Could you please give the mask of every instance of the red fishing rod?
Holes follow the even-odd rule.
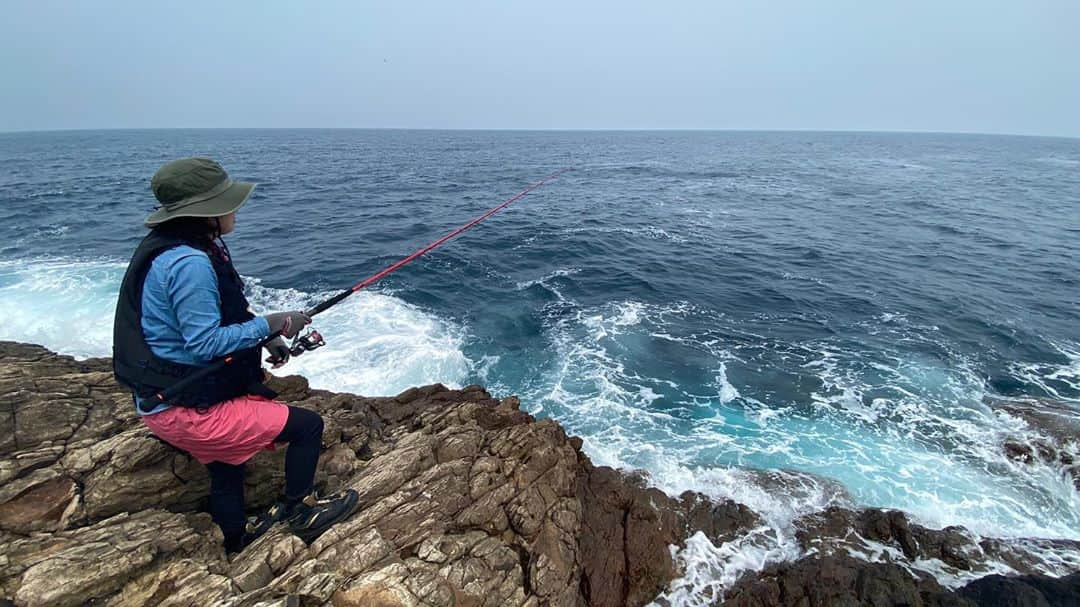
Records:
[[[473,227],[521,198],[572,169],[567,167],[549,175],[533,184],[484,213],[446,235],[349,288],[316,305],[305,313],[310,316],[315,316],[336,305],[351,295],[365,288]],[[194,372],[166,390],[155,395],[158,402],[149,406],[147,410],[159,403],[170,403],[172,399],[200,380],[233,362],[233,355],[228,355]],[[290,349],[292,355],[298,355],[306,351],[313,350],[326,344],[318,332],[313,330],[307,335],[298,337]],[[257,347],[261,348],[280,335],[276,331],[261,341]]]
[[[571,169],[569,167],[558,171],[531,185],[517,194],[448,234],[373,275],[363,280],[352,287],[317,305],[306,312],[309,316],[313,316],[330,308],[354,293],[372,284],[471,228],[529,193]]]

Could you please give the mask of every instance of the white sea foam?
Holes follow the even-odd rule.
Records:
[[[872,158],[846,159],[847,162],[853,162],[857,165],[861,165],[870,169],[898,169],[926,171],[931,170],[928,166],[916,163],[906,159],[885,157],[881,158]]]
[[[14,244],[17,246],[32,242],[36,242],[41,240],[64,236],[70,231],[70,226],[64,225],[45,225],[37,228],[25,235],[15,240]]]
[[[1007,458],[1001,446],[1005,439],[1023,430],[1022,422],[999,415],[983,404],[985,388],[981,375],[961,365],[947,370],[931,362],[899,359],[888,365],[878,364],[872,368],[879,377],[869,384],[856,367],[839,365],[840,358],[854,359],[854,353],[825,352],[806,367],[816,372],[824,387],[812,396],[824,413],[848,423],[830,428],[831,440],[848,439],[845,468],[834,475],[850,486],[859,502],[905,509],[918,521],[934,528],[960,524],[982,535],[1002,537],[1048,537],[1077,539],[1080,522],[1080,499],[1057,467],[1043,465],[1021,466]],[[886,396],[867,398],[868,391],[886,392]],[[810,470],[821,463],[806,462]]]
[[[677,233],[672,233],[662,228],[654,226],[649,226],[637,228],[616,227],[604,226],[597,226],[595,227],[583,227],[566,229],[561,233],[570,234],[579,234],[583,233],[590,234],[624,234],[637,237],[638,236],[659,240],[663,239],[678,243],[683,243],[687,242],[685,237]]]
[[[109,355],[112,341],[112,321],[118,287],[126,264],[115,262],[81,262],[58,259],[0,262],[0,315],[6,320],[0,327],[0,338],[45,345],[55,350],[81,358]]]
[[[1020,420],[1003,420],[983,404],[984,378],[963,362],[949,369],[931,359],[919,360],[888,354],[872,361],[838,344],[823,343],[792,351],[793,360],[805,360],[800,370],[821,381],[811,398],[812,411],[794,404],[760,403],[729,378],[733,363],[743,370],[762,359],[754,352],[741,352],[712,337],[671,334],[670,325],[698,312],[689,306],[622,301],[566,312],[565,305],[551,316],[549,331],[558,364],[525,399],[563,422],[571,432],[584,437],[586,451],[598,463],[626,469],[645,469],[652,484],[672,495],[689,489],[743,503],[762,515],[768,531],[727,545],[713,546],[703,536],[694,538],[675,555],[686,571],[657,604],[706,605],[739,573],[797,554],[791,524],[800,517],[834,505],[895,507],[910,512],[915,521],[933,528],[961,524],[986,537],[1049,537],[1077,539],[1080,504],[1070,480],[1049,466],[1023,466],[1006,458],[1000,446],[1005,436],[1024,427]],[[693,394],[629,365],[649,350],[648,340],[676,342],[718,362],[712,394]],[[896,314],[878,317],[874,330],[884,334],[899,333],[899,339],[936,339],[937,328],[916,325]],[[816,474],[753,470],[778,465]],[[716,412],[712,418],[669,413],[674,410]],[[932,571],[934,563],[918,562],[911,568]],[[765,339],[751,339],[758,350]]]
[[[1027,383],[1037,386],[1050,396],[1058,400],[1080,403],[1080,398],[1069,396],[1080,391],[1080,347],[1072,344],[1050,343],[1067,362],[1058,364],[1038,363],[1016,363],[1010,366],[1010,370],[1013,374]]]
[[[963,366],[948,369],[932,362],[894,358],[862,364],[859,353],[825,346],[802,367],[821,381],[821,388],[812,392],[813,416],[798,408],[748,399],[729,379],[729,362],[739,357],[708,340],[675,337],[659,332],[669,317],[682,318],[694,311],[686,306],[659,306],[633,302],[618,302],[554,317],[550,330],[558,363],[526,398],[585,438],[591,455],[604,464],[649,470],[658,485],[673,492],[692,489],[749,503],[749,496],[736,496],[725,487],[750,485],[727,478],[724,463],[766,468],[781,465],[837,479],[846,485],[857,503],[905,509],[930,527],[960,524],[985,535],[1004,537],[1031,536],[1076,539],[1080,508],[1075,491],[1056,467],[1020,466],[1006,457],[1000,447],[1004,439],[1023,425],[1016,420],[1003,420],[982,403],[985,388],[981,375]],[[642,352],[627,354],[626,347],[641,347],[641,338],[678,340],[718,358],[714,394],[693,394],[626,365]],[[774,493],[764,492],[755,510],[783,509]],[[716,410],[715,416],[689,420],[675,410]]]
[[[716,382],[719,388],[719,393],[718,395],[720,403],[727,403],[739,398],[741,396],[737,388],[731,384],[727,377],[726,368],[726,363],[721,362],[717,373]]]
[[[565,296],[553,282],[556,278],[573,276],[581,271],[577,268],[565,268],[553,271],[538,279],[518,282],[515,286],[517,290],[523,290],[533,286],[539,286],[553,293],[559,301],[567,301]]]
[[[814,277],[801,274],[796,274],[789,272],[782,272],[781,277],[785,280],[792,280],[809,282],[823,286],[830,286],[824,280]]]
[[[333,346],[295,358],[276,373],[306,375],[314,387],[372,395],[393,395],[412,386],[440,382],[453,386],[463,384],[473,366],[462,351],[464,332],[457,326],[391,295],[371,291],[359,293],[316,318],[316,326]],[[52,349],[79,357],[110,355],[113,316],[119,284],[126,264],[115,262],[90,262],[59,260],[32,260],[0,263],[0,313],[7,320],[0,329],[0,338],[42,344]],[[251,305],[257,312],[308,306],[328,295],[262,287],[258,280],[249,280]]]
[[[335,347],[327,347],[316,354],[297,356],[275,374],[300,374],[308,378],[312,385],[319,388],[370,395],[394,395],[412,386],[440,383],[459,388],[468,376],[472,365],[461,350],[465,335],[460,328],[395,297],[372,291],[361,291],[316,318],[316,324],[323,335]],[[331,294],[312,295],[289,289],[267,289],[256,285],[251,288],[251,304],[256,310],[270,310],[304,308]]]
[[[754,529],[734,540],[715,546],[703,533],[698,532],[688,538],[683,549],[672,547],[673,559],[683,574],[650,604],[657,607],[705,607],[718,603],[724,593],[743,573],[761,570],[769,564],[795,558],[799,555],[798,545],[790,538],[777,536],[775,528],[763,526]]]
[[[1066,158],[1052,156],[1044,157],[1036,158],[1035,161],[1041,163],[1066,167],[1075,167],[1080,166],[1080,159]]]

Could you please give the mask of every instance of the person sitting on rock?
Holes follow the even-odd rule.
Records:
[[[266,346],[275,369],[289,359],[289,350],[283,338],[293,338],[311,320],[303,311],[286,311],[254,316],[245,297],[242,282],[220,237],[234,230],[237,211],[249,197],[256,184],[232,180],[218,163],[208,158],[188,158],[167,163],[154,174],[150,186],[161,207],[144,221],[151,230],[138,246],[123,279],[115,317],[113,364],[116,380],[132,390],[137,409],[147,427],[162,440],[186,452],[208,467],[210,482],[210,513],[223,532],[227,552],[237,552],[279,521],[286,521],[292,531],[307,543],[356,510],[359,495],[353,490],[321,499],[312,490],[321,447],[324,420],[315,412],[274,401],[276,394],[265,386],[258,345],[273,333],[279,335]],[[246,520],[244,499],[245,463],[261,450],[277,443],[287,443],[284,494],[280,500],[259,516]],[[232,361],[165,403],[158,395],[191,373],[226,355]]]

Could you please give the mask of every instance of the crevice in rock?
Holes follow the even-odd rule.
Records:
[[[400,559],[405,560],[409,558],[413,558],[418,556],[418,551],[421,541],[418,541],[402,546],[397,550],[397,554]]]
[[[51,467],[58,464],[60,458],[62,455],[48,460],[43,460],[27,466],[27,467],[19,471],[11,480],[17,480],[25,477],[35,471],[45,468]]]
[[[7,412],[10,419],[11,427],[12,449],[12,453],[18,452],[20,449],[18,439],[16,411],[14,399],[10,394],[4,399],[8,410]]]
[[[362,461],[370,461],[373,457],[373,453],[370,447],[370,441],[367,441],[357,449],[352,450],[357,458]]]
[[[15,453],[21,450],[21,446],[19,442],[18,421],[18,411],[13,396],[9,395],[7,401],[9,408],[12,431],[12,444],[13,446],[12,453]]]
[[[585,603],[586,604],[591,604],[591,590],[589,582],[588,574],[582,571],[579,581],[579,592]]]
[[[513,543],[510,547],[517,553],[522,573],[522,583],[523,589],[526,595],[532,594],[532,584],[530,568],[530,556],[525,547],[517,543]]]
[[[89,420],[95,404],[91,398],[87,407],[83,411],[83,417],[76,425],[68,436],[61,441],[65,454],[68,451],[69,443],[79,432]]]
[[[169,465],[170,471],[174,478],[176,478],[178,482],[187,483],[189,479],[186,479],[177,473],[176,468],[176,463],[177,459],[174,455],[168,459],[170,459]]]
[[[630,509],[628,508],[623,512],[622,523],[622,541],[621,548],[623,559],[622,591],[621,604],[625,605],[629,596],[630,590],[630,560],[628,548],[629,548],[628,526],[630,514]]]

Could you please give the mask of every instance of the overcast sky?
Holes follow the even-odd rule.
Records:
[[[585,129],[646,128],[889,130],[981,132],[1080,136],[1080,0],[716,0],[709,2],[472,1],[300,2],[146,2],[16,0],[4,3],[0,31],[0,130],[156,127],[347,127]]]

